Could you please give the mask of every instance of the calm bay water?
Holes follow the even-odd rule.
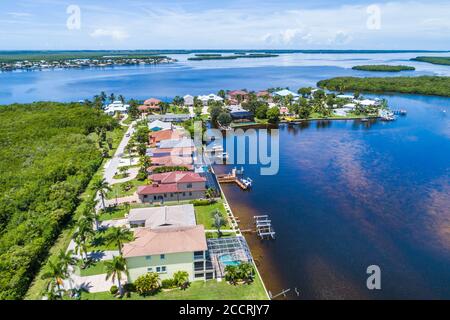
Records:
[[[259,176],[259,166],[245,165],[246,175],[255,180],[251,192],[243,192],[235,186],[224,186],[224,191],[236,215],[240,217],[244,229],[252,225],[252,215],[269,213],[277,233],[277,240],[260,242],[253,234],[247,237],[268,289],[275,293],[284,288],[299,289],[301,299],[350,298],[450,298],[450,99],[409,95],[385,95],[392,107],[406,109],[409,115],[389,123],[379,122],[364,124],[358,121],[313,122],[304,125],[280,126],[280,172],[274,176]],[[0,104],[41,100],[74,101],[90,97],[102,91],[124,94],[128,98],[144,99],[152,96],[164,98],[187,94],[204,94],[223,89],[246,89],[255,90],[278,86],[287,87],[313,86],[319,80],[335,76],[395,76],[400,74],[368,73],[349,69],[355,64],[378,63],[398,63],[416,66],[417,70],[399,75],[450,74],[450,67],[407,61],[418,54],[339,54],[315,55],[297,54],[283,55],[277,58],[218,61],[188,62],[185,56],[176,56],[181,61],[177,64],[148,67],[121,67],[105,69],[59,70],[36,72],[0,72]],[[366,290],[366,267],[373,264],[380,265],[382,272],[382,291]],[[217,171],[230,171],[231,166],[218,166]],[[288,298],[297,298],[291,293]]]
[[[393,107],[407,109],[408,115],[390,123],[378,121],[369,124],[356,121],[313,122],[301,125],[280,125],[280,170],[276,176],[261,176],[258,165],[244,165],[245,175],[253,178],[253,189],[247,193],[232,185],[223,185],[224,191],[236,214],[242,220],[242,229],[253,228],[253,215],[268,214],[277,233],[275,241],[261,241],[254,234],[247,237],[269,290],[274,294],[286,288],[299,288],[300,299],[385,298],[450,298],[450,122],[447,115],[450,111],[450,99],[402,95],[404,96],[385,96]],[[366,289],[366,267],[374,264],[380,266],[382,273],[382,291],[370,291]],[[233,166],[216,166],[218,172],[229,172]],[[297,298],[293,293],[288,298]]]

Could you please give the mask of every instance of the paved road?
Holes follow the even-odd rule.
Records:
[[[121,157],[124,153],[125,148],[132,136],[135,130],[133,127],[135,123],[134,121],[129,127],[127,131],[119,145],[113,157],[107,164],[105,167],[104,176],[105,180],[110,184],[114,184],[115,183],[113,177],[117,171],[117,169],[119,165]]]

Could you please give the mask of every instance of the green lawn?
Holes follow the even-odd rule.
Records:
[[[127,210],[124,205],[119,205],[115,207],[110,207],[106,208],[106,211],[102,211],[103,213],[99,215],[98,220],[101,221],[112,220],[125,218],[124,217],[127,212]]]
[[[218,238],[219,233],[217,232],[206,232],[206,238],[210,239],[211,238]],[[235,237],[236,235],[236,233],[234,232],[224,232],[226,231],[222,232],[222,238],[229,237]]]
[[[222,217],[223,217],[226,224],[222,229],[226,229],[229,225],[226,212],[222,201],[220,200],[213,204],[205,206],[195,206],[195,212],[196,216],[197,224],[203,224],[206,229],[216,229],[213,225],[214,221],[214,214],[218,209],[222,213]]]
[[[122,298],[125,300],[229,300],[268,300],[261,281],[259,277],[256,277],[254,282],[249,285],[231,285],[224,281],[220,282],[213,280],[204,282],[200,281],[193,282],[188,289],[184,290],[176,289],[169,291],[162,291],[153,296],[147,297],[142,297],[136,294],[132,294],[130,298]],[[108,292],[102,292],[98,293],[82,293],[82,299],[89,300],[112,300],[117,299]]]
[[[120,198],[121,197],[130,196],[134,194],[137,190],[137,186],[147,185],[147,180],[141,181],[135,179],[128,182],[119,183],[112,185],[112,189],[111,191],[107,193],[106,198],[109,199],[113,199],[116,197]],[[132,186],[130,190],[125,191],[123,187],[129,184]]]
[[[78,268],[78,272],[77,273],[81,276],[88,276],[102,274],[106,273],[106,267],[104,261],[98,261],[93,263],[88,267],[84,269]]]

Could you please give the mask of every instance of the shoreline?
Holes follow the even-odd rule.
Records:
[[[232,227],[232,228],[236,233],[236,235],[238,231],[240,236],[244,237],[248,245],[248,242],[244,235],[241,231],[239,226],[237,222],[232,209],[228,201],[220,183],[218,183],[218,184],[224,203],[225,210],[227,210],[227,213],[231,215],[231,219],[228,217],[231,223]],[[260,279],[266,295],[269,300],[272,300],[268,292],[267,288],[255,262],[252,253],[252,259],[253,259],[252,263],[258,276]],[[213,166],[210,165],[211,170],[214,175],[215,177],[216,175]]]

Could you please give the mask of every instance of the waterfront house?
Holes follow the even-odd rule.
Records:
[[[163,115],[158,114],[148,115],[147,117],[148,121],[154,121],[159,120],[163,122],[183,122],[191,119],[191,115],[189,114],[179,114],[167,113]]]
[[[184,205],[156,207],[137,208],[131,209],[127,217],[127,219],[131,227],[146,227],[151,229],[173,227],[181,227],[196,226],[196,221],[194,207],[192,204],[186,204]]]
[[[139,228],[135,230],[135,240],[129,243],[124,244],[123,249],[123,255],[127,263],[129,282],[133,282],[140,276],[144,275],[149,272],[157,272],[162,280],[173,278],[174,273],[178,271],[186,271],[189,276],[189,281],[214,279],[214,271],[211,263],[207,263],[207,245],[204,228],[201,224],[197,226],[160,228],[155,229],[145,228]]]
[[[210,94],[208,95],[201,95],[197,97],[203,104],[205,106],[207,106],[210,101],[223,102],[224,99],[221,97],[214,94]]]
[[[186,171],[176,171],[157,174],[153,174],[148,177],[152,184],[138,187],[137,193],[140,201],[144,203],[187,200],[204,198],[206,189],[206,179],[197,173]]]
[[[190,107],[194,106],[194,97],[190,95],[186,95],[183,97],[184,101],[184,106],[186,107]]]
[[[112,101],[114,102],[110,104],[105,108],[104,112],[107,114],[112,116],[113,115],[116,113],[127,113],[129,108],[129,106],[128,104],[124,104],[120,101]]]
[[[164,140],[168,140],[172,139],[176,140],[181,138],[181,134],[176,130],[168,129],[169,130],[165,130],[150,132],[149,135],[149,144],[152,148],[153,147],[159,146],[160,142]]]
[[[158,111],[160,110],[160,106],[159,105],[161,102],[161,100],[155,98],[151,98],[144,101],[144,104],[138,107],[139,111],[144,112],[154,111]]]
[[[172,123],[164,122],[160,120],[156,120],[149,123],[148,127],[150,131],[155,131],[168,130],[173,128]]]
[[[244,109],[239,105],[235,105],[231,106],[228,106],[227,109],[228,109],[233,120],[243,120],[241,119],[253,120],[253,114],[249,111]]]
[[[247,100],[249,94],[247,91],[239,90],[228,91],[228,100],[232,103],[239,103],[244,101]]]
[[[195,157],[196,153],[195,147],[176,147],[174,148],[149,148],[146,152],[148,156],[155,157],[163,157],[167,156],[176,157],[186,157],[191,158]]]
[[[169,156],[154,157],[151,159],[152,163],[151,162],[151,167],[147,168],[147,172],[151,173],[155,169],[159,167],[179,167],[177,166],[184,167],[192,172],[193,168],[193,159],[190,157],[182,157],[169,155]]]
[[[293,100],[297,100],[300,96],[300,95],[289,90],[285,89],[282,90],[278,91],[277,91],[273,93],[273,96],[277,96],[282,97],[292,96]]]

